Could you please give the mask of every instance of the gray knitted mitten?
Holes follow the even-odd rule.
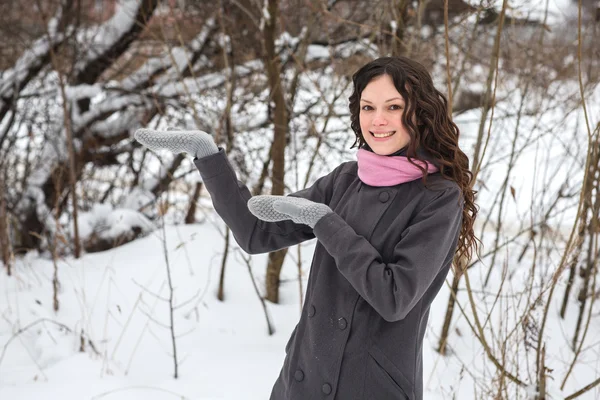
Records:
[[[212,137],[207,133],[199,130],[189,131],[178,131],[174,130],[164,131],[159,131],[143,128],[137,130],[134,135],[135,139],[144,146],[154,151],[162,149],[167,149],[174,153],[180,153],[185,152],[194,157],[201,158],[218,152],[218,149]]]
[[[247,204],[250,212],[260,219],[269,222],[276,222],[290,219],[296,223],[309,225],[312,229],[320,219],[326,215],[333,212],[327,205],[315,202],[302,198],[286,196],[262,195],[251,197]]]

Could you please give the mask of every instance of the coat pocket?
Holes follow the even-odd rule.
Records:
[[[411,400],[407,393],[405,379],[401,373],[387,358],[378,348],[371,348],[368,353],[366,370],[365,393],[364,400]]]

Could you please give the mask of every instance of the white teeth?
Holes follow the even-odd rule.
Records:
[[[394,131],[386,133],[372,133],[374,137],[379,138],[383,138],[391,136],[396,132]]]

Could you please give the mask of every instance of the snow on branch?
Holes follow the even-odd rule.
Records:
[[[82,85],[70,86],[65,87],[66,97],[71,101],[76,101],[80,99],[87,98],[91,98],[99,94],[101,94],[103,89],[101,85],[96,84],[92,85],[84,84],[80,84]]]
[[[139,92],[139,88],[146,86],[148,82],[155,75],[166,69],[164,75],[159,78],[154,86],[170,86],[172,81],[181,81],[182,76],[188,69],[190,61],[197,58],[197,53],[202,52],[208,41],[216,25],[213,18],[207,20],[206,25],[196,37],[185,47],[177,47],[171,50],[171,55],[167,54],[160,57],[150,58],[146,63],[130,76],[124,79],[120,87],[115,87],[113,91],[109,92],[106,97],[87,112],[75,118],[74,127],[75,132],[88,128],[96,135],[106,138],[117,135],[126,130],[135,128],[137,123],[140,109],[147,109],[152,107],[152,100],[160,91],[155,87]],[[158,96],[165,96],[161,92]],[[106,118],[107,114],[112,116]],[[219,84],[223,83],[222,79]]]
[[[179,95],[186,92],[186,88],[191,93],[201,93],[207,90],[222,86],[228,78],[224,72],[217,72],[203,75],[203,76],[195,78],[188,78],[178,81],[172,81],[161,87],[156,88],[156,92],[165,97],[171,97]],[[235,77],[242,77],[264,70],[263,63],[259,60],[251,60],[243,65],[235,66],[234,71]]]
[[[57,32],[57,27],[63,15],[63,9],[59,7],[58,11],[49,21],[47,27],[48,34],[44,34],[41,38],[37,39],[21,56],[15,63],[13,67],[4,71],[0,72],[0,110],[5,107],[7,102],[10,103],[16,94],[26,86],[26,85],[49,60],[50,52],[64,40],[65,34],[61,32]]]
[[[201,52],[205,47],[210,38],[210,34],[214,31],[216,24],[214,19],[211,18],[206,21],[205,25],[201,31],[189,44],[186,48],[181,47],[177,47],[171,50],[170,54],[167,53],[165,56],[171,63],[169,70],[157,80],[158,84],[169,82],[175,79],[179,79],[191,65],[195,55]]]
[[[111,62],[125,51],[129,45],[143,29],[148,18],[156,8],[157,0],[120,0],[117,4],[116,11],[112,18],[100,25],[80,32],[77,39],[79,43],[89,43],[88,49],[75,64],[74,71],[77,83],[93,83],[97,78]]]
[[[89,47],[86,53],[77,62],[75,66],[75,70],[78,74],[89,64],[98,58],[111,48],[111,46],[127,32],[136,21],[137,10],[141,4],[141,0],[123,0],[117,3],[116,10],[114,16],[98,27],[93,27],[78,34],[78,42],[82,43],[89,42]]]
[[[110,114],[111,118],[117,118],[117,116],[111,115],[117,112],[133,106],[144,106],[145,109],[151,105],[150,100],[145,100],[144,96],[137,94],[123,94],[119,93],[107,96],[106,98],[94,106],[91,110],[86,112],[82,115],[73,118],[73,132],[77,133],[81,131],[85,128],[89,128],[93,123],[107,118]]]
[[[199,34],[185,47],[175,47],[172,51],[172,55],[176,62],[176,66],[173,66],[173,60],[168,53],[158,57],[151,57],[139,68],[133,73],[124,79],[121,84],[122,88],[129,92],[140,88],[146,85],[151,78],[163,71],[167,71],[165,77],[161,77],[160,81],[163,82],[167,79],[175,79],[186,69],[188,62],[194,58],[194,54],[200,52],[205,47],[216,24],[214,19],[211,18],[207,20],[205,25]]]

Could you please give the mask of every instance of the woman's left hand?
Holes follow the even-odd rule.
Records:
[[[308,225],[313,228],[320,219],[326,215],[333,212],[327,205],[311,201],[303,198],[287,196],[261,195],[252,197],[248,202],[248,207],[251,213],[260,219],[269,222],[276,222],[286,220],[291,220],[296,223]]]

